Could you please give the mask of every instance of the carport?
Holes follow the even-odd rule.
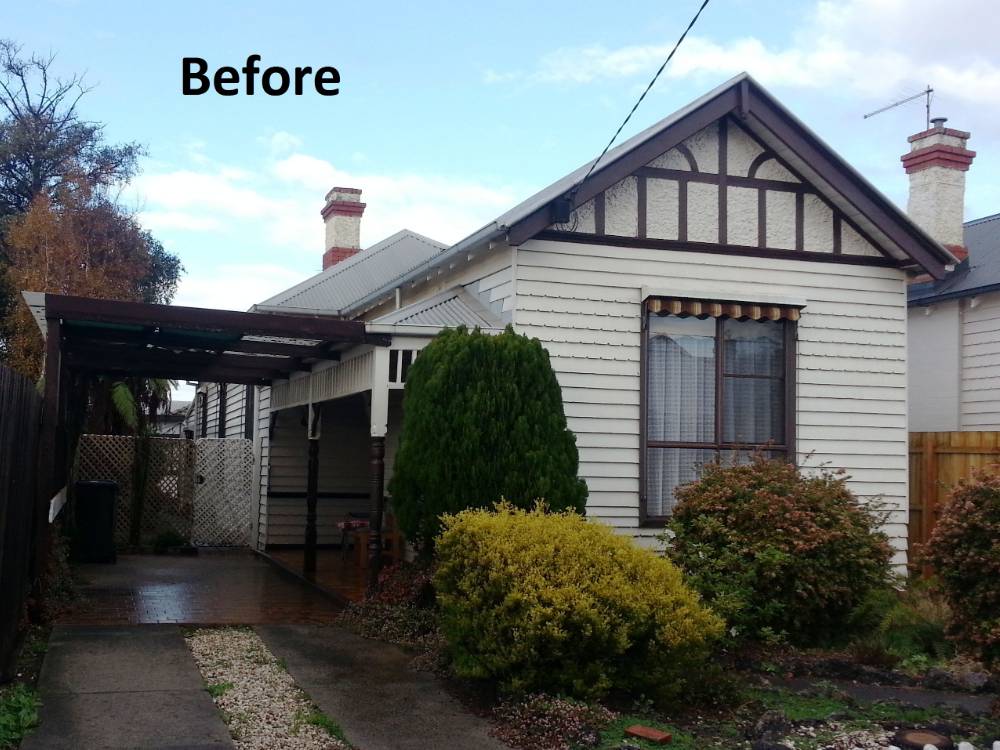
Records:
[[[369,332],[365,323],[318,315],[247,312],[105,300],[45,293],[22,292],[25,299],[46,340],[43,417],[41,435],[43,450],[38,499],[39,560],[48,553],[48,524],[65,502],[74,434],[73,410],[82,406],[72,402],[73,383],[94,376],[149,377],[266,386],[290,380],[295,373],[311,371],[318,363],[339,361],[342,352],[359,345],[384,350],[392,342],[389,334]],[[382,550],[381,528],[384,505],[384,446],[388,388],[372,388],[370,442],[370,499],[372,530],[369,539],[369,576],[376,578]],[[317,418],[310,392],[307,397],[309,418],[306,427],[308,440],[307,511],[304,543],[306,575],[315,570],[318,443]]]

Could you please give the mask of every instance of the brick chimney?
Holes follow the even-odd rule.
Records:
[[[964,211],[965,175],[976,154],[965,147],[971,133],[945,127],[946,118],[940,117],[931,119],[932,128],[908,137],[912,150],[900,158],[910,180],[907,214],[932,237],[944,245],[961,261],[969,255],[964,245]]]
[[[361,189],[334,186],[325,196],[325,204],[321,214],[325,222],[325,251],[323,255],[323,270],[352,256],[360,251],[360,223],[366,205],[360,202]]]

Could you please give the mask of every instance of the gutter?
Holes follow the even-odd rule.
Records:
[[[917,307],[928,306],[934,303],[975,296],[982,294],[993,292],[1000,291],[1000,283],[995,283],[989,285],[968,289],[942,293],[910,301],[908,300],[908,307]]]

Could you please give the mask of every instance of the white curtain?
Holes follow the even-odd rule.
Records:
[[[733,443],[748,446],[784,442],[784,363],[783,324],[779,321],[723,320],[722,436],[715,436],[716,342],[716,319],[669,316],[650,316],[647,355],[646,433],[648,441],[687,443]],[[669,516],[675,504],[674,489],[698,478],[702,466],[716,458],[716,449],[672,447],[667,448],[646,447],[646,514],[653,517]],[[746,456],[747,450],[732,454]]]
[[[678,442],[714,442],[715,402],[715,319],[678,318],[668,316],[661,318],[651,318],[647,357],[647,439],[653,441]],[[646,475],[647,514],[653,516],[668,516],[674,504],[674,488],[697,478],[700,466],[713,457],[713,452],[700,449],[648,448],[647,452]]]

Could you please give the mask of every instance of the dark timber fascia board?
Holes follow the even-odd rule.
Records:
[[[621,247],[632,247],[671,251],[683,251],[749,257],[755,257],[882,267],[897,268],[901,267],[901,262],[887,257],[863,256],[790,250],[762,247],[687,241],[585,234],[581,233],[546,230],[537,234],[536,239],[542,240]]]

